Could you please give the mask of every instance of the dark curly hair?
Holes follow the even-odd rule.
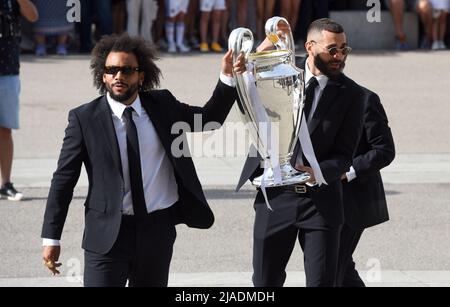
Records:
[[[112,52],[121,52],[132,53],[136,56],[140,72],[145,73],[144,81],[139,91],[148,91],[159,86],[161,73],[160,69],[155,65],[154,61],[158,59],[156,56],[156,50],[147,43],[144,39],[137,37],[131,37],[126,34],[119,35],[121,36],[115,35],[105,36],[97,43],[92,52],[92,58],[90,66],[94,80],[94,86],[100,91],[101,95],[106,93],[106,87],[103,81],[104,70],[107,57]]]

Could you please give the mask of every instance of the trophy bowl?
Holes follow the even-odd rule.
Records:
[[[303,70],[295,66],[295,52],[293,39],[288,22],[283,17],[273,17],[266,22],[266,35],[275,46],[275,50],[251,53],[254,42],[252,31],[245,28],[238,28],[232,31],[229,40],[229,48],[233,50],[234,61],[243,52],[247,62],[247,73],[234,75],[239,98],[237,106],[242,119],[247,126],[255,146],[262,158],[264,164],[265,172],[262,176],[255,178],[252,183],[256,186],[274,187],[308,182],[311,176],[307,173],[298,171],[292,167],[291,160],[298,137],[303,109],[304,87],[304,74]],[[283,36],[279,36],[276,30],[279,23],[284,23],[290,31]]]

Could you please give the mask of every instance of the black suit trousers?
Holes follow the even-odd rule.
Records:
[[[255,212],[253,259],[254,272],[253,277],[254,287],[282,287],[286,278],[286,266],[292,253],[296,240],[298,240],[304,253],[304,263],[307,287],[334,286],[337,268],[340,227],[330,227],[319,213],[311,200],[296,193],[282,188],[266,188],[269,203],[273,210],[268,209],[261,191],[257,195],[254,206]]]
[[[101,254],[86,250],[85,251],[84,287],[124,287],[128,281],[129,287],[167,287],[168,281],[169,269],[173,251],[173,246],[176,236],[176,231],[171,212],[171,208],[153,212],[145,218],[141,220],[137,220],[134,216],[122,216],[122,220],[118,237],[111,250],[106,254]]]
[[[336,285],[340,287],[366,287],[363,281],[360,277],[355,267],[355,263],[352,256],[355,250],[363,232],[363,229],[353,229],[346,224],[344,224],[341,231],[339,252],[338,271]]]

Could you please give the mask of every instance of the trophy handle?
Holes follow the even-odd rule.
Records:
[[[241,27],[234,30],[230,33],[228,44],[229,44],[229,49],[233,49],[233,61],[235,62],[240,53],[243,52],[246,58],[248,58],[248,56],[251,52],[254,44],[254,39],[252,31],[246,28]]]
[[[265,26],[265,30],[267,38],[273,43],[278,50],[290,50],[292,53],[291,57],[294,64],[295,62],[295,43],[293,37],[292,30],[289,23],[285,18],[276,16],[267,20]],[[278,35],[278,26],[280,23],[286,25],[288,29],[285,37]]]
[[[251,31],[246,28],[241,27],[233,30],[230,34],[228,42],[228,46],[229,50],[233,50],[233,63],[235,63],[240,53],[243,52],[246,59],[247,60],[250,53],[253,47],[254,41],[253,35]],[[233,70],[233,77],[234,77],[239,98],[237,101],[237,104],[241,115],[245,123],[249,123],[252,119],[251,112],[248,107],[247,100],[248,94],[244,85],[244,81],[242,75],[238,75]]]
[[[234,77],[239,98],[237,101],[239,112],[244,122],[247,126],[256,146],[259,150],[262,156],[267,156],[267,151],[262,144],[259,133],[258,121],[250,99],[250,93],[249,93],[242,74],[236,74],[233,70],[233,77]],[[240,53],[243,53],[247,60],[253,48],[254,42],[253,32],[246,28],[237,28],[231,32],[229,39],[229,49],[233,49],[233,62],[235,62]]]

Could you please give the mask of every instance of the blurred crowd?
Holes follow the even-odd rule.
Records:
[[[184,53],[192,51],[206,52],[221,52],[226,49],[228,36],[232,29],[239,27],[248,27],[253,31],[258,42],[264,39],[264,24],[267,19],[275,15],[285,17],[291,25],[297,45],[301,47],[304,41],[308,25],[317,18],[328,17],[331,10],[370,10],[365,0],[80,0],[81,6],[80,22],[73,23],[67,20],[68,7],[66,1],[42,0],[32,0],[38,9],[40,18],[37,23],[25,25],[25,40],[22,45],[23,49],[33,50],[37,56],[45,56],[49,51],[61,55],[66,55],[68,51],[76,53],[89,53],[93,45],[102,35],[126,32],[133,36],[138,35],[157,46],[162,51],[172,53]],[[411,49],[407,42],[407,32],[404,28],[403,22],[404,12],[409,11],[417,13],[420,27],[420,40],[417,44],[423,49],[441,50],[447,48],[445,41],[449,37],[446,30],[450,20],[449,16],[450,0],[381,0],[381,9],[390,10],[396,33],[386,34],[395,37],[395,48],[399,50]]]

